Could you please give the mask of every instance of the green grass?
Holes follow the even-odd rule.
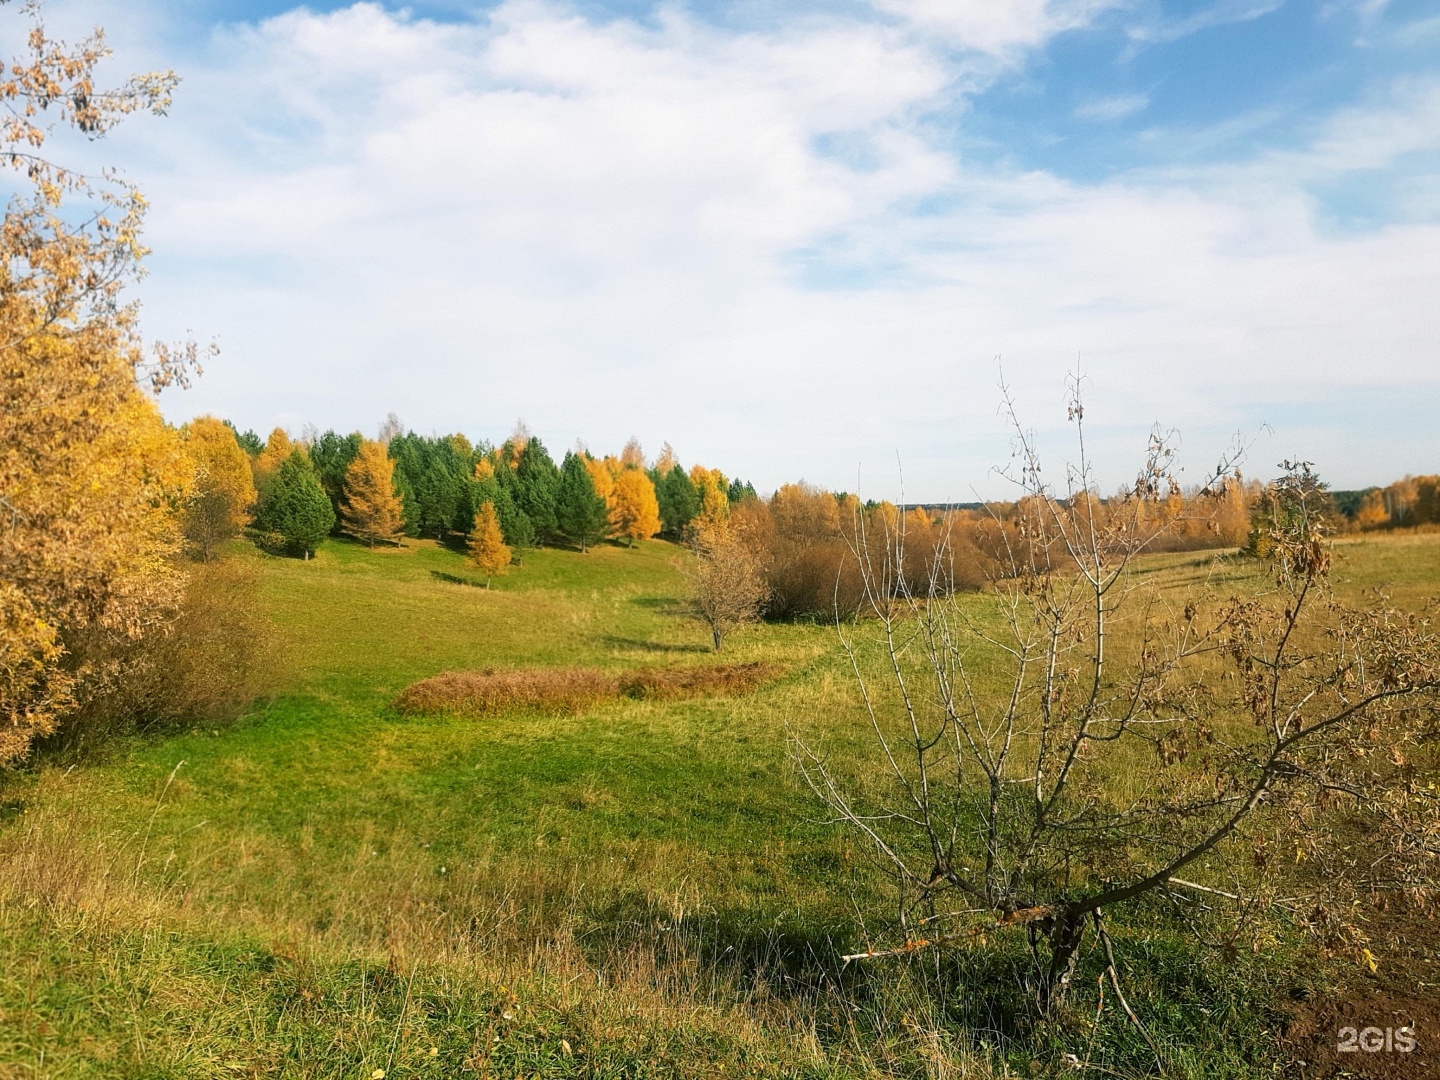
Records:
[[[744,699],[607,702],[579,716],[401,717],[389,702],[408,683],[447,669],[587,664],[609,669],[707,662],[707,631],[682,615],[682,549],[667,544],[529,553],[525,566],[481,589],[457,553],[425,541],[388,551],[331,541],[310,562],[237,554],[263,561],[264,602],[280,635],[279,695],[229,726],[117,741],[96,761],[41,764],[4,782],[0,814],[0,1076],[325,1076],[608,1076],[942,1074],[1048,1071],[1092,1038],[1084,1025],[1023,1033],[1015,974],[1026,956],[1018,938],[881,973],[838,968],[834,957],[861,938],[855,915],[881,916],[882,884],[798,781],[787,754],[786,722],[823,732],[832,746],[861,753],[866,736],[846,664],[830,627],[773,624],[734,635],[728,659],[773,661],[788,674]],[[1185,942],[1163,912],[1140,909],[1117,934],[1136,1000],[1174,1052],[1179,1075],[1244,1076],[1261,1067],[1275,1019],[1262,1002],[1284,982],[1291,944],[1262,957],[1228,963]],[[1435,587],[1440,536],[1345,546],[1342,589],[1389,585],[1410,602]],[[1148,1051],[1125,1022],[1106,1018],[1095,1059],[1124,1075],[1144,1075]],[[1179,581],[1250,573],[1206,554],[1156,557],[1153,567]]]

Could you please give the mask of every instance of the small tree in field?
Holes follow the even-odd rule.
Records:
[[[505,544],[498,516],[492,502],[484,502],[476,513],[468,549],[471,560],[486,577],[486,587],[489,588],[491,577],[507,574],[512,555],[510,547]]]
[[[661,523],[655,489],[649,477],[638,468],[624,468],[614,480],[612,522],[616,535],[625,538],[628,545],[648,539],[660,531]]]
[[[365,440],[346,470],[344,485],[344,501],[341,512],[346,530],[373,548],[377,542],[393,543],[398,541],[403,531],[403,508],[394,488],[394,461],[389,457],[386,445],[378,441]]]
[[[256,512],[256,524],[259,529],[279,536],[291,552],[301,553],[307,561],[318,545],[329,533],[335,522],[334,511],[303,449],[295,449],[281,464],[266,484]]]
[[[556,489],[554,514],[559,532],[578,546],[582,553],[605,538],[609,525],[609,513],[604,499],[597,493],[594,481],[581,455],[571,452],[563,460]]]
[[[195,482],[184,510],[184,533],[202,561],[208,561],[223,544],[239,535],[247,522],[256,497],[249,461],[230,429],[221,421],[212,417],[199,417],[184,428],[184,448],[195,469]]]
[[[937,571],[921,591],[905,584],[903,532],[876,543],[862,534],[855,543],[870,618],[842,629],[877,746],[882,785],[845,783],[810,745],[797,739],[802,769],[818,795],[871,846],[896,886],[896,943],[869,948],[862,957],[913,951],[921,923],[926,944],[978,937],[998,925],[1025,928],[1035,960],[1031,985],[1042,1012],[1066,997],[1087,932],[1109,947],[1101,914],[1159,890],[1182,888],[1264,901],[1280,885],[1309,894],[1313,911],[1347,912],[1364,897],[1385,894],[1428,905],[1440,878],[1440,756],[1436,752],[1440,645],[1427,617],[1377,605],[1362,610],[1343,605],[1329,592],[1324,491],[1306,465],[1292,466],[1268,489],[1264,571],[1226,600],[1208,584],[1168,590],[1133,564],[1155,537],[1146,506],[1171,491],[1171,449],[1158,434],[1127,498],[1099,501],[1079,430],[1080,458],[1058,492],[1045,483],[1031,437],[1016,424],[1019,499],[1005,566],[987,601],[958,600]],[[1084,412],[1076,393],[1070,416],[1080,426]],[[1277,846],[1295,856],[1270,859]]]
[[[720,651],[727,636],[739,627],[757,621],[769,596],[769,589],[764,580],[759,555],[742,530],[728,525],[709,526],[696,531],[692,544],[695,555],[695,563],[690,573],[690,599],[693,612],[710,630],[715,651]]]

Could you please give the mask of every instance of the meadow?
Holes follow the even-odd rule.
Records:
[[[519,711],[493,716],[402,715],[392,703],[405,686],[447,670],[588,666],[607,672],[711,663],[707,630],[684,615],[683,548],[666,543],[528,552],[523,566],[483,589],[461,554],[427,540],[376,550],[332,539],[310,561],[264,556],[240,544],[232,557],[258,561],[265,605],[277,633],[275,693],[230,725],[148,731],[78,757],[50,754],[0,782],[0,1077],[469,1076],[517,1077],[1151,1075],[1156,1062],[1132,1025],[1113,1007],[1095,1019],[1093,970],[1072,1022],[1025,1023],[1016,974],[1027,961],[1020,935],[1006,935],[906,961],[840,964],[885,916],[883,881],[796,776],[786,725],[817,734],[860,775],[869,745],[851,675],[832,626],[770,623],[734,635],[724,659],[774,665],[775,676],[752,693],[683,700],[613,697],[580,711]],[[1356,973],[1322,958],[1298,928],[1277,919],[1257,929],[1253,949],[1237,954],[1205,949],[1158,903],[1129,910],[1113,927],[1130,998],[1165,1049],[1167,1076],[1268,1076],[1285,1062],[1286,1003],[1341,987]],[[1344,595],[1382,587],[1402,607],[1424,606],[1440,586],[1440,534],[1367,538],[1338,544],[1337,586]],[[1152,555],[1142,568],[1177,588],[1250,579],[1255,566],[1225,552]]]

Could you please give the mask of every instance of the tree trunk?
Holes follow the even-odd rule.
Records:
[[[714,651],[719,652],[722,648],[723,638],[721,632],[716,628],[712,627],[712,634],[714,647]]]
[[[1041,1013],[1047,1015],[1057,1006],[1063,1003],[1068,993],[1079,957],[1079,947],[1083,940],[1087,915],[1064,906],[1038,927],[1045,935],[1049,951],[1049,961],[1041,983],[1037,990],[1037,1000]]]

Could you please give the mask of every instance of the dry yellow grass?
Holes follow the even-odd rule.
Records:
[[[442,713],[457,715],[488,715],[519,710],[578,713],[602,700],[619,696],[650,699],[675,699],[708,696],[731,696],[748,692],[779,673],[777,666],[762,661],[677,668],[647,668],[617,675],[588,668],[535,668],[444,672],[410,685],[394,700],[395,707],[405,714]]]

